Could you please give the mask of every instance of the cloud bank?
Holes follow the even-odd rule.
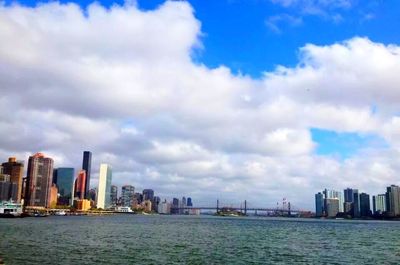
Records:
[[[131,184],[140,189],[153,188],[163,197],[191,195],[198,204],[211,204],[218,198],[234,204],[246,199],[254,206],[273,206],[285,196],[295,207],[313,209],[313,194],[325,187],[339,188],[356,187],[373,194],[382,192],[386,185],[398,182],[400,159],[400,88],[400,47],[396,45],[384,45],[359,37],[326,46],[306,45],[300,49],[298,66],[291,68],[281,66],[257,79],[232,73],[225,65],[213,69],[192,61],[192,54],[202,48],[201,22],[196,19],[193,8],[186,2],[167,2],[152,11],[143,11],[133,4],[106,8],[94,3],[85,10],[74,4],[47,3],[31,8],[18,5],[0,6],[0,113],[0,154],[3,160],[13,154],[24,160],[33,152],[42,151],[56,159],[56,166],[80,167],[82,150],[92,150],[94,171],[102,161],[113,166],[113,182],[118,185]],[[375,135],[385,140],[389,147],[381,148],[366,146],[347,159],[316,154],[317,143],[312,140],[310,128]],[[336,1],[343,4],[349,1]]]

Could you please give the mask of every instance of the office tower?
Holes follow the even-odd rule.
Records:
[[[173,198],[172,206],[171,209],[171,213],[174,214],[179,214],[179,199],[175,198]]]
[[[153,201],[154,195],[154,191],[151,189],[144,189],[143,192],[143,200],[148,200]]]
[[[92,188],[94,189],[90,189],[89,192],[89,199],[95,202],[97,197],[97,192],[96,188]]]
[[[336,217],[336,216],[339,212],[339,203],[340,203],[338,198],[333,198],[331,199],[325,199],[326,207],[326,211],[327,217]]]
[[[385,212],[386,212],[386,195],[384,194],[380,194],[376,196],[373,196],[373,213],[376,214],[381,214]]]
[[[1,166],[0,167],[0,202],[3,201],[7,201],[11,199],[10,192],[11,183],[10,180],[10,175],[4,174],[2,173]]]
[[[54,170],[53,178],[53,182],[57,185],[59,196],[57,204],[60,205],[72,205],[73,203],[73,198],[74,194],[72,193],[74,189],[73,185],[74,183],[74,176],[75,172],[74,168],[58,168]]]
[[[187,206],[189,207],[193,207],[193,205],[191,197],[188,197],[187,202]]]
[[[82,169],[85,170],[86,174],[85,186],[85,190],[84,197],[87,199],[89,199],[90,178],[91,176],[91,167],[92,153],[89,151],[84,151],[83,154],[83,158]]]
[[[111,191],[112,171],[110,166],[107,164],[101,164],[100,167],[99,177],[99,181],[97,195],[97,208],[105,209],[110,207],[111,205],[111,195],[110,197]]]
[[[49,208],[50,206],[50,196],[53,177],[53,159],[46,157],[41,153],[37,153],[32,156],[30,156],[28,161],[27,180],[26,191],[25,206],[39,206]]]
[[[157,212],[160,214],[170,214],[171,212],[171,204],[169,203],[165,200],[164,201],[159,203],[158,206]]]
[[[152,210],[156,212],[158,211],[158,206],[161,200],[160,197],[156,196],[154,196],[152,203]]]
[[[344,208],[344,200],[343,195],[342,193],[338,191],[325,189],[323,192],[324,194],[324,199],[338,199],[339,201],[339,212],[343,212],[344,211],[343,206]],[[326,204],[325,202],[324,208],[327,209]]]
[[[135,190],[134,186],[130,185],[126,185],[122,186],[121,196],[122,202],[122,206],[127,207],[132,207],[134,196],[135,198]],[[137,200],[139,204],[140,202],[141,204],[141,200]]]
[[[111,204],[113,207],[117,206],[118,202],[118,187],[114,185],[112,185],[111,188]]]
[[[352,217],[357,218],[361,217],[360,208],[360,195],[359,193],[354,191],[353,194],[353,212]]]
[[[84,170],[80,170],[78,174],[76,181],[75,179],[74,194],[74,198],[81,200],[83,200],[85,197],[86,186],[85,186],[87,182],[86,181],[86,171]]]
[[[135,193],[134,196],[134,198],[138,204],[142,204],[141,203],[143,200],[143,195],[140,193]]]
[[[348,188],[344,190],[344,202],[353,202],[353,196],[354,190],[350,188]],[[356,191],[357,193],[357,190]]]
[[[12,198],[13,201],[20,202],[22,197],[22,186],[24,167],[24,163],[20,161],[17,161],[15,157],[10,157],[7,162],[2,163],[3,170],[3,174],[11,175],[10,176],[10,181],[12,186],[12,190],[15,192],[11,192]]]
[[[317,192],[319,193],[315,194],[315,198],[316,216],[318,217],[322,217],[324,214],[324,198],[322,193],[321,192]]]
[[[389,216],[399,216],[400,214],[400,187],[399,187],[395,185],[391,185],[390,187],[387,187],[386,198],[386,210]]]
[[[360,196],[360,216],[362,217],[366,217],[371,215],[370,204],[370,197],[369,195],[365,193],[361,193]]]

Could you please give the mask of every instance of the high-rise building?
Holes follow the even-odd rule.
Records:
[[[171,213],[174,214],[179,214],[179,199],[175,198],[173,198],[171,209]]]
[[[95,188],[91,189],[89,191],[89,199],[92,201],[96,202],[97,198],[97,189]]]
[[[72,205],[73,203],[73,193],[72,195],[73,190],[74,176],[75,172],[74,168],[58,168],[54,170],[53,178],[53,182],[57,185],[59,196],[57,204],[60,205]]]
[[[365,193],[361,193],[360,196],[360,216],[362,217],[366,217],[371,215],[370,204],[370,197],[369,195]]]
[[[85,192],[84,197],[87,199],[89,199],[90,178],[91,176],[91,167],[92,153],[89,151],[85,151],[84,150],[83,155],[82,169],[85,170],[86,174],[85,187]]]
[[[171,212],[171,204],[169,203],[165,200],[164,201],[158,204],[158,207],[157,212],[160,214],[170,214]]]
[[[187,202],[187,206],[189,207],[193,207],[193,205],[191,197],[188,197]]]
[[[330,199],[325,199],[326,209],[327,218],[328,217],[336,217],[339,212],[339,199],[337,198],[332,198]]]
[[[348,188],[344,190],[344,202],[353,202],[353,197],[354,192],[358,192],[358,190],[350,188]]]
[[[322,193],[321,192],[317,192],[319,193],[315,194],[315,198],[316,216],[318,217],[322,217],[324,214],[324,198]]]
[[[84,170],[80,170],[78,174],[76,181],[75,179],[74,194],[74,198],[81,200],[85,199],[86,183],[86,171]]]
[[[28,206],[39,206],[49,208],[50,206],[50,201],[51,189],[53,178],[53,159],[46,157],[41,153],[37,153],[29,157],[28,163],[27,178],[26,193],[25,204]]]
[[[10,190],[11,188],[10,175],[4,174],[2,172],[1,165],[0,168],[0,202],[2,201],[6,201],[10,200],[12,196],[11,197]]]
[[[114,185],[112,185],[111,188],[111,206],[116,207],[118,202],[118,187]]]
[[[361,217],[360,206],[360,195],[357,190],[357,192],[353,191],[353,212],[352,217],[358,218]]]
[[[137,193],[134,194],[134,198],[138,204],[142,204],[141,203],[143,200],[143,194],[137,192]]]
[[[386,212],[386,195],[384,194],[380,194],[376,196],[373,196],[373,213],[376,214],[381,214],[385,212]]]
[[[57,204],[58,194],[58,189],[56,185],[57,184],[52,183],[50,190],[50,208],[55,208]]]
[[[389,216],[399,216],[400,214],[400,187],[395,185],[390,185],[392,186],[387,187],[386,198],[386,210]]]
[[[12,192],[11,196],[13,201],[20,202],[22,197],[22,186],[24,167],[24,163],[21,161],[17,161],[15,157],[10,157],[7,162],[2,163],[3,171],[4,174],[10,175],[10,180],[12,187],[14,183],[14,186],[15,187],[11,188],[17,191]]]
[[[135,198],[135,190],[134,186],[130,185],[126,185],[122,186],[121,196],[122,202],[122,206],[127,207],[132,207],[134,196]]]
[[[153,201],[154,195],[154,191],[151,189],[144,189],[143,192],[143,200],[148,200]]]
[[[343,206],[344,208],[344,201],[343,194],[339,191],[325,189],[323,192],[324,194],[324,199],[338,199],[339,203],[339,212],[343,212],[344,211]],[[325,202],[324,208],[327,209],[326,204]]]
[[[152,203],[152,210],[156,212],[158,211],[158,206],[161,200],[160,197],[156,196],[154,196]]]
[[[100,208],[105,209],[110,207],[111,205],[111,190],[112,172],[111,167],[107,164],[100,164],[99,180],[97,198],[97,208]]]

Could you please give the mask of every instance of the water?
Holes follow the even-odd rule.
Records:
[[[160,216],[114,215],[113,216],[79,217],[72,216],[40,218],[8,219],[0,219],[0,255],[4,260],[6,265],[19,264],[400,264],[400,222],[360,221],[330,221],[306,219],[242,218],[230,218],[206,216]]]

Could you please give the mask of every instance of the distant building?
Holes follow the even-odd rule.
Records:
[[[395,185],[390,185],[392,186],[387,187],[387,191],[385,195],[386,199],[386,210],[389,216],[400,216],[400,187],[399,187]]]
[[[340,202],[338,198],[334,198],[330,199],[325,199],[326,209],[327,218],[328,217],[336,217],[339,212],[339,204]]]
[[[152,210],[152,204],[151,200],[144,200],[142,203],[142,207],[145,212],[151,212]]]
[[[324,195],[324,199],[338,199],[339,203],[339,212],[343,212],[344,211],[343,206],[344,208],[344,200],[343,195],[340,191],[332,190],[325,189],[323,193]],[[324,208],[327,209],[326,203],[325,202]]]
[[[96,202],[97,200],[97,189],[95,188],[91,189],[89,191],[89,199],[92,201]]]
[[[50,189],[50,208],[56,208],[57,204],[58,196],[58,189],[56,185],[56,184],[53,183]]]
[[[24,168],[24,163],[21,161],[17,161],[15,157],[10,157],[7,162],[2,163],[3,170],[3,174],[5,174],[10,175],[11,189],[11,199],[19,203],[21,201],[22,195],[22,187]]]
[[[354,196],[354,192],[358,193],[358,190],[356,189],[348,188],[344,190],[344,202],[348,202],[352,203],[354,200],[353,201]]]
[[[12,198],[11,193],[11,188],[10,175],[5,174],[1,173],[1,165],[0,168],[0,202],[3,201],[8,201]]]
[[[353,212],[352,217],[357,218],[361,217],[360,206],[360,193],[359,195],[358,191],[354,191],[353,194]]]
[[[112,185],[111,188],[111,206],[116,207],[118,204],[118,187],[114,185]]]
[[[89,199],[90,195],[89,194],[90,181],[91,175],[91,167],[92,153],[89,151],[84,151],[83,154],[82,170],[85,170],[86,174],[85,187],[85,191],[84,198]]]
[[[171,212],[171,204],[169,203],[165,200],[164,201],[159,203],[158,205],[158,209],[157,209],[159,214],[170,214]]]
[[[143,195],[140,193],[135,193],[134,196],[134,198],[137,202],[138,203],[140,204],[143,200]]]
[[[57,185],[59,196],[57,204],[60,205],[72,205],[73,201],[73,190],[74,176],[75,172],[74,168],[58,168],[53,171],[53,182]]]
[[[91,209],[91,204],[90,200],[84,199],[77,199],[79,200],[74,200],[74,207],[76,210],[83,211],[87,211]]]
[[[179,214],[179,199],[175,198],[173,198],[171,209],[171,213],[174,214]]]
[[[161,200],[160,197],[156,196],[154,196],[152,203],[152,210],[156,212],[158,212],[158,206]]]
[[[50,206],[50,195],[53,178],[53,159],[46,157],[41,153],[37,153],[29,157],[28,164],[27,174],[26,195],[25,202],[26,206],[39,206],[49,208]]]
[[[134,196],[135,198],[135,187],[131,185],[125,185],[123,186],[122,187],[121,197],[122,201],[122,206],[128,207],[132,207]]]
[[[370,204],[370,197],[369,195],[365,193],[361,193],[360,196],[360,216],[363,217],[367,217],[371,215]]]
[[[384,214],[382,213],[386,212],[386,195],[384,194],[380,194],[376,196],[373,196],[373,213],[376,214]]]
[[[81,200],[85,199],[86,183],[86,171],[84,170],[80,170],[78,174],[76,181],[75,179],[75,184],[74,188],[75,192],[74,198],[80,199]]]
[[[107,208],[111,207],[111,187],[112,175],[112,171],[110,166],[106,164],[101,164],[100,166],[99,179],[97,198],[97,208],[107,209]]]
[[[193,207],[193,205],[191,197],[188,197],[187,202],[187,206],[189,207]]]
[[[318,217],[322,217],[324,214],[324,198],[322,193],[321,192],[317,192],[319,193],[315,194],[315,198],[316,216]]]
[[[150,189],[144,189],[143,192],[143,200],[148,200],[153,201],[154,195],[154,190]]]

